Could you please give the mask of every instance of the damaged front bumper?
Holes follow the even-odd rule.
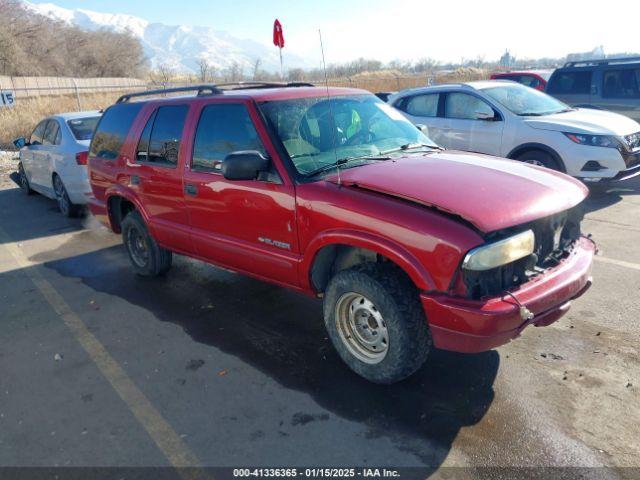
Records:
[[[421,299],[433,339],[435,347],[446,350],[469,353],[485,351],[507,343],[518,336],[527,325],[546,326],[556,321],[569,310],[571,300],[583,294],[591,285],[591,267],[596,248],[593,242],[585,237],[580,237],[570,255],[559,264],[510,292],[517,300],[510,295],[499,296],[477,300],[458,298],[443,294],[422,293]],[[533,318],[522,320],[521,305],[533,313]]]

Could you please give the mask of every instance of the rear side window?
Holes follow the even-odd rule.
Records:
[[[632,69],[612,70],[604,72],[603,79],[603,97],[608,98],[640,98],[640,68]]]
[[[429,94],[427,95],[417,95],[407,100],[404,109],[409,115],[425,117],[437,117],[438,108],[439,94]]]
[[[116,159],[120,153],[120,151],[128,133],[137,115],[144,104],[139,102],[117,104],[108,108],[103,115],[98,125],[90,147],[90,156],[95,158],[110,159]]]
[[[202,112],[197,128],[194,143],[192,163],[192,169],[202,171],[219,171],[222,160],[231,152],[245,150],[256,150],[266,156],[266,152],[261,142],[245,105],[241,104],[213,104],[205,107]]]
[[[145,161],[160,166],[171,167],[175,167],[178,161],[178,157],[183,129],[189,108],[187,105],[160,106],[150,118],[141,136],[136,155],[138,161]]]
[[[44,134],[46,126],[47,126],[48,120],[44,120],[37,125],[32,134],[30,138],[30,145],[41,145],[43,141]]]
[[[567,71],[555,73],[547,87],[547,91],[550,93],[561,94],[589,94],[591,85],[592,71]]]
[[[445,117],[449,118],[475,120],[479,118],[479,114],[484,114],[488,116],[494,115],[493,108],[477,97],[463,93],[450,93],[446,95],[445,104]]]
[[[67,124],[76,140],[81,141],[86,140],[90,140],[92,137],[97,124],[101,117],[97,116],[95,117],[91,117],[76,119],[67,120]]]

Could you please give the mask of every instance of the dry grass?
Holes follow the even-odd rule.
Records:
[[[33,129],[42,118],[53,114],[80,110],[75,95],[58,95],[26,98],[19,98],[13,108],[0,108],[0,150],[14,150],[12,141],[19,136],[29,137]],[[408,88],[425,85],[427,81],[427,75],[409,75],[391,71],[382,71],[355,75],[351,78],[329,79],[329,85],[359,88],[374,92],[396,91]],[[81,95],[81,110],[95,110],[105,108],[112,104],[124,91],[105,93],[86,93]],[[487,78],[487,72],[471,68],[461,68],[454,71],[436,74],[435,79],[436,83],[443,83],[475,80]]]
[[[437,84],[480,80],[488,78],[488,72],[474,68],[458,68],[457,70],[445,72],[436,72],[432,74],[408,75],[393,71],[366,72],[362,74],[358,74],[348,78],[339,78],[329,79],[328,83],[333,86],[359,88],[371,91],[372,93],[381,92],[398,91],[409,88],[421,86],[425,86],[430,76]],[[324,83],[324,81],[317,81],[318,85]]]
[[[28,138],[38,122],[45,117],[53,114],[74,111],[78,111],[78,105],[76,97],[72,95],[61,95],[57,96],[42,96],[16,100],[14,108],[0,108],[0,150],[10,150],[14,149],[12,142],[15,138],[22,136]],[[95,93],[81,95],[81,104],[82,110],[95,110],[105,108],[112,104],[122,93],[117,91],[110,93]]]

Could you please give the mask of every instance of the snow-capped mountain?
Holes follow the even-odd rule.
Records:
[[[207,27],[172,25],[149,22],[141,18],[129,15],[101,13],[82,9],[67,9],[51,3],[32,3],[24,1],[25,6],[36,13],[88,30],[108,29],[120,32],[129,31],[140,40],[153,69],[163,64],[179,72],[197,73],[198,63],[203,59],[219,70],[229,68],[235,61],[242,67],[245,73],[252,71],[256,60],[260,59],[260,68],[269,71],[279,71],[280,66],[277,48],[249,39],[237,39],[226,32]],[[285,68],[303,67],[308,66],[304,59],[285,51],[283,55]]]

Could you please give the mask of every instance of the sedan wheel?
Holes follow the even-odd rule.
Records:
[[[61,212],[64,216],[70,216],[71,204],[64,186],[60,177],[56,175],[54,178],[54,189],[59,208]]]

